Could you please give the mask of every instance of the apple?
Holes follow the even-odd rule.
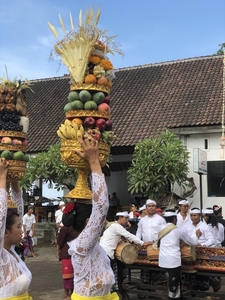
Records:
[[[15,145],[21,145],[22,143],[22,141],[18,139],[14,138],[12,141],[12,144]]]
[[[101,131],[103,131],[105,128],[105,123],[106,123],[105,119],[101,118],[100,118],[96,120],[96,127]]]
[[[24,139],[22,142],[22,146],[27,147],[28,143],[27,139]]]
[[[88,128],[95,127],[95,119],[93,117],[89,116],[90,117],[86,117],[84,120],[83,125]]]
[[[112,122],[109,118],[107,121],[106,119],[105,126],[105,130],[112,130]]]
[[[104,111],[109,113],[110,112],[110,108],[108,104],[106,103],[100,103],[102,104],[98,105],[98,110],[100,111]]]
[[[1,141],[1,143],[10,144],[12,144],[12,139],[9,137],[3,137]]]
[[[109,105],[110,103],[110,96],[108,94],[104,99],[103,103],[105,103]]]

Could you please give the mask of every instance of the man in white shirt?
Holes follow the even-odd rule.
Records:
[[[202,212],[203,218],[210,230],[215,239],[215,243],[214,247],[221,247],[221,245],[224,240],[224,228],[222,224],[218,222],[217,218],[216,217],[212,208],[205,208],[207,209],[202,209]],[[214,292],[218,292],[221,288],[221,277],[210,276],[209,281],[209,283],[212,287],[214,291]]]
[[[189,205],[189,201],[185,199],[181,200],[180,199],[178,203],[180,212],[177,215],[177,222],[176,226],[179,227],[188,226],[193,223],[192,222],[188,213]]]
[[[138,228],[136,234],[137,237],[141,239],[145,242],[149,242],[154,243],[158,238],[158,234],[161,229],[162,226],[166,224],[166,222],[164,218],[160,216],[156,213],[156,203],[154,200],[148,199],[146,202],[146,210],[147,214],[145,217],[141,218],[138,224]],[[149,284],[151,280],[154,276],[155,281],[158,280],[165,280],[165,274],[161,273],[157,274],[148,270],[141,270],[141,279],[143,283]]]
[[[138,224],[138,227],[136,235],[137,237],[145,242],[147,242],[151,241],[152,243],[156,241],[158,237],[158,234],[160,230],[162,225],[166,224],[166,223],[165,219],[160,216],[156,213],[156,203],[154,200],[148,199],[146,202],[146,210],[147,214],[145,217],[141,218]]]
[[[129,241],[137,244],[142,246],[146,246],[150,243],[146,242],[144,243],[143,241],[134,235],[128,232],[125,228],[127,226],[128,222],[129,215],[127,211],[123,212],[118,212],[116,215],[116,222],[112,223],[104,232],[100,240],[100,244],[110,259],[111,263],[111,266],[114,272],[115,276],[116,282],[112,289],[114,291],[120,290],[122,284],[123,278],[122,271],[124,268],[124,264],[122,264],[119,261],[115,260],[114,252],[116,248],[122,237]]]
[[[212,247],[214,246],[216,242],[213,235],[210,230],[208,226],[208,225],[201,221],[201,213],[199,209],[200,208],[192,208],[190,212],[190,215],[192,223],[190,226],[186,227],[188,235],[193,238],[199,235],[199,231],[201,234],[200,238],[199,236],[198,238],[198,242],[197,246],[203,246]],[[207,276],[196,275],[194,278],[193,287],[196,290],[205,291],[209,289],[209,277]]]
[[[27,246],[24,250],[24,256],[27,257],[29,249],[30,249],[33,258],[34,257],[35,257],[33,245],[33,241],[32,239],[34,235],[35,226],[36,220],[35,222],[35,217],[33,213],[34,209],[32,206],[28,206],[28,211],[23,217],[23,227],[24,239],[26,240],[25,243]]]
[[[65,202],[64,201],[60,201],[59,204],[59,208],[60,209],[56,210],[55,214],[56,230],[56,236],[57,238],[60,231],[61,227],[63,227],[62,220],[63,210],[65,206]]]
[[[190,212],[190,216],[191,218],[192,224],[186,228],[189,235],[189,236],[194,237],[196,237],[198,231],[199,232],[200,231],[201,232],[201,236],[198,239],[198,245],[201,246],[205,246],[210,247],[214,245],[216,243],[214,238],[209,228],[205,223],[201,221],[201,213],[199,209],[197,208],[192,208]]]
[[[181,292],[181,257],[180,244],[181,240],[190,245],[196,245],[198,242],[198,237],[190,237],[185,233],[185,229],[179,228],[175,226],[177,223],[177,213],[173,210],[169,210],[164,213],[164,217],[166,221],[166,225],[163,225],[161,232],[160,230],[159,237],[162,233],[162,237],[160,240],[159,263],[159,267],[166,268],[169,276],[168,293],[168,299],[175,299],[177,300],[182,299]],[[199,231],[198,236],[202,234]]]
[[[218,222],[216,217],[214,213],[212,208],[205,208],[207,209],[202,209],[202,212],[203,218],[205,222],[209,228],[213,235],[215,240],[215,245],[214,243],[213,247],[222,247],[221,245],[224,240],[224,228],[222,224]]]

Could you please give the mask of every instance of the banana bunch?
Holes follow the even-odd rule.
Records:
[[[62,123],[57,131],[57,135],[58,135],[60,139],[68,139],[77,141],[81,139],[83,139],[84,133],[85,135],[84,127],[81,125],[77,125],[77,123],[75,122],[72,124],[67,118],[64,123],[63,125]]]

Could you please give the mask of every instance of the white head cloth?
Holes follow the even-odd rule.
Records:
[[[116,213],[116,216],[129,217],[129,215],[127,211],[123,211],[125,212],[120,212]]]
[[[59,204],[59,206],[64,205],[65,205],[65,202],[64,201],[60,201]]]
[[[189,201],[185,199],[183,200],[181,200],[177,203],[180,205],[189,205]]]
[[[190,209],[190,214],[201,214],[200,210],[198,209],[192,209],[191,211]]]
[[[140,212],[144,210],[145,208],[146,210],[146,205],[143,205],[143,206],[139,208],[139,210]]]
[[[202,214],[214,214],[214,213],[213,209],[202,209]]]
[[[151,204],[155,205],[156,207],[156,202],[154,200],[148,199],[146,201],[146,205]]]
[[[169,212],[164,212],[163,217],[168,217],[177,216],[177,212],[173,212],[167,211]]]

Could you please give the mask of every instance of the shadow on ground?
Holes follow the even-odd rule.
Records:
[[[56,246],[49,243],[46,243],[42,245],[35,246],[35,252],[36,256],[35,258],[31,257],[26,258],[26,263],[28,267],[32,272],[33,278],[30,288],[30,294],[33,298],[33,300],[64,300],[64,296],[63,283],[61,272],[61,264],[58,260],[56,253]],[[225,291],[225,278],[222,278],[222,287],[220,291]],[[129,294],[131,300],[135,300],[138,299],[138,296]],[[164,297],[160,299],[165,299]]]

